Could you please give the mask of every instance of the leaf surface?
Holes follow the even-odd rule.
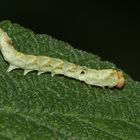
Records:
[[[126,84],[124,88],[120,90],[116,88],[110,89],[108,88],[104,89],[93,86],[91,86],[79,81],[59,75],[51,77],[50,73],[46,73],[39,76],[38,77],[37,72],[32,72],[23,77],[23,70],[15,70],[9,73],[6,72],[9,64],[4,61],[2,55],[0,55],[0,140],[73,140],[140,140],[140,83],[132,80],[127,74],[125,74],[126,80]],[[40,55],[45,55],[62,59],[74,63],[96,69],[111,68],[117,68],[114,64],[106,61],[102,61],[98,56],[79,50],[75,49],[68,44],[57,40],[47,35],[40,35],[35,33],[16,24],[13,24],[9,21],[0,22],[0,28],[4,29],[9,35],[12,38],[14,47],[18,50],[27,54]]]

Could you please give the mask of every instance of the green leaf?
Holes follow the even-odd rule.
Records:
[[[125,73],[126,81],[126,86],[121,90],[116,88],[110,89],[108,88],[104,89],[97,87],[88,85],[82,82],[59,75],[53,77],[48,73],[38,76],[36,72],[32,72],[23,77],[23,70],[15,70],[9,73],[6,72],[9,64],[4,61],[2,55],[0,55],[0,140],[73,140],[140,140],[140,83],[134,81]],[[16,24],[13,24],[9,21],[0,22],[0,28],[4,29],[9,35],[12,38],[14,47],[19,51],[29,54],[40,55],[46,55],[69,61],[80,65],[84,65],[89,67],[98,69],[107,68],[115,68],[116,66],[109,62],[101,60],[98,56],[79,50],[73,48],[68,44],[57,40],[47,35],[34,34],[31,30],[23,28]]]

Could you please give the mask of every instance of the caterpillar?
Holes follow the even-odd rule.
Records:
[[[119,70],[118,71],[114,69],[103,69],[101,70],[91,69],[85,66],[82,66],[78,65],[56,58],[45,56],[40,56],[28,55],[17,51],[12,44],[12,39],[8,36],[9,35],[5,32],[0,28],[0,49],[2,54],[4,58],[10,65],[7,71],[9,72],[15,69],[20,68],[24,70],[24,75],[32,71],[38,71],[38,75],[42,74],[43,73],[50,72],[52,76],[59,74],[82,81],[88,84],[88,85],[92,85],[102,87],[107,87],[111,88],[114,87],[121,88],[123,87],[125,82],[123,74],[123,72]]]

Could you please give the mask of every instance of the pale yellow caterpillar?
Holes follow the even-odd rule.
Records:
[[[61,74],[68,77],[77,79],[78,80],[83,81],[88,84],[91,85],[93,85],[101,87],[106,87],[106,86],[111,88],[115,86],[119,88],[123,87],[125,82],[124,77],[122,71],[118,71],[113,69],[107,69],[99,70],[87,68],[86,66],[81,66],[59,59],[45,56],[41,56],[27,55],[20,52],[16,51],[12,45],[12,41],[8,34],[1,29],[0,30],[0,49],[4,58],[10,65],[7,71],[9,72],[15,69],[19,68],[24,69],[24,75],[25,75],[29,72],[34,70],[38,71],[38,75],[43,74],[41,73],[51,72],[51,75]]]

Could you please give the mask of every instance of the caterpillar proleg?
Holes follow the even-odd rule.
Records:
[[[124,77],[122,71],[118,71],[113,69],[105,69],[99,70],[87,68],[86,66],[82,66],[78,65],[59,59],[51,57],[45,56],[39,56],[29,55],[19,52],[13,47],[11,38],[8,35],[8,34],[1,29],[0,30],[0,49],[2,54],[4,58],[10,65],[7,71],[9,72],[15,69],[19,68],[24,69],[24,75],[28,74],[27,73],[35,70],[38,71],[38,75],[43,74],[41,73],[51,72],[52,77],[53,76],[57,74],[59,74],[82,81],[90,85],[93,85],[101,87],[106,87],[106,86],[111,88],[117,86],[115,87],[121,88],[123,87],[125,82]]]

